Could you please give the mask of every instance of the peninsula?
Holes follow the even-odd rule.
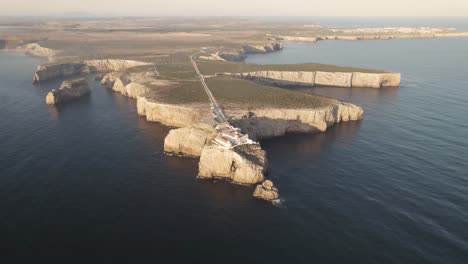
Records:
[[[0,48],[22,52],[36,56],[46,57],[49,62],[38,66],[31,81],[38,84],[59,78],[66,79],[93,73],[101,80],[102,86],[135,100],[139,115],[144,116],[149,122],[158,122],[172,128],[165,139],[164,148],[168,154],[189,156],[199,159],[198,177],[207,179],[222,178],[238,184],[257,185],[253,196],[267,200],[274,200],[279,198],[278,188],[268,178],[267,172],[268,164],[267,154],[261,147],[261,139],[283,136],[288,133],[314,133],[325,132],[327,128],[341,122],[358,121],[364,117],[363,109],[356,105],[316,95],[301,93],[284,87],[305,86],[333,86],[345,89],[362,87],[367,88],[399,87],[401,77],[399,73],[378,70],[309,63],[289,65],[260,65],[244,63],[243,59],[250,54],[276,52],[283,49],[283,41],[301,41],[312,42],[330,40],[353,40],[358,41],[409,38],[460,37],[468,36],[468,32],[459,32],[451,28],[334,28],[294,23],[282,23],[251,20],[209,19],[199,19],[187,24],[181,20],[169,19],[108,19],[87,21],[79,20],[54,20],[15,24],[14,29],[0,36]],[[83,80],[65,81],[62,88],[51,92],[47,102],[60,103],[61,94],[74,85],[84,86]]]

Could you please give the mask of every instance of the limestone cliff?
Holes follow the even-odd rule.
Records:
[[[74,62],[54,63],[50,63],[39,65],[35,74],[33,78],[33,83],[37,83],[57,78],[64,77],[77,74],[87,74],[93,72],[123,71],[129,68],[135,67],[139,66],[150,65],[149,63],[130,60],[86,60],[88,61]]]
[[[160,102],[158,100],[140,96],[137,99],[137,103],[138,115],[145,116],[148,121],[159,122],[168,126],[181,127],[189,126],[203,121],[206,117],[210,115],[210,110],[208,104],[198,105],[186,105],[168,104]]]
[[[319,71],[315,72],[299,71],[255,71],[257,72],[234,73],[219,73],[216,75],[226,75],[244,79],[254,80],[273,85],[282,86],[324,86],[347,87],[368,87],[372,88],[391,87],[396,87],[400,85],[401,74],[397,73],[373,73],[351,72],[323,72]]]
[[[215,132],[214,128],[210,125],[203,123],[200,123],[187,127],[175,129],[172,129],[166,137],[164,144],[164,148],[165,152],[170,153],[181,155],[185,155],[190,156],[199,157],[201,154],[205,145],[209,144],[211,140],[215,136]]]
[[[351,84],[352,78],[353,73],[333,72],[325,72],[317,71],[316,73],[315,84],[321,86],[325,86],[346,87],[350,87],[353,85]]]
[[[229,180],[235,183],[244,184],[254,184],[262,182],[264,179],[264,173],[267,168],[266,152],[261,149],[259,145],[244,145],[231,149],[227,149],[214,145],[209,145],[204,148],[200,156],[199,169],[199,177],[208,179],[217,178],[221,178]]]
[[[290,132],[310,133],[323,132],[329,127],[336,123],[361,120],[363,117],[363,109],[355,105],[338,101],[324,108],[316,109],[260,109],[248,111],[246,110],[236,110],[226,111],[228,117],[235,126],[239,127],[252,138],[257,140],[274,137],[282,136]],[[249,118],[244,117],[249,116]]]
[[[55,105],[72,100],[77,99],[87,94],[91,93],[90,87],[85,79],[81,78],[82,79],[68,80],[63,82],[61,86],[58,90],[54,89],[46,95],[46,103],[49,105]]]
[[[39,65],[33,77],[33,83],[39,83],[44,81],[61,77],[67,77],[73,75],[79,74],[88,70],[85,64],[79,63],[49,63],[45,64]]]

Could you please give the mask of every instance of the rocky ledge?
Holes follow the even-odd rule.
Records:
[[[400,86],[401,74],[397,73],[373,73],[351,72],[324,72],[318,71],[314,72],[300,71],[255,71],[257,72],[234,73],[219,73],[216,75],[225,75],[243,79],[253,80],[272,85],[283,86],[318,86],[351,87],[367,87],[371,88],[392,87],[396,87]]]
[[[81,77],[81,79],[69,80],[63,82],[58,90],[54,89],[46,95],[46,104],[51,105],[55,105],[69,101],[74,100],[91,93],[91,91],[87,81]]]

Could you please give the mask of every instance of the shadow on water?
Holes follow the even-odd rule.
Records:
[[[326,133],[306,134],[308,133],[289,133],[282,137],[261,140],[261,144],[264,149],[268,151],[269,156],[278,156],[278,155],[287,157],[289,155],[297,157],[301,155],[311,155],[318,156],[322,154],[329,144],[331,144],[337,140],[344,142],[351,142],[356,134],[357,134],[361,125],[360,120],[355,122],[346,122],[338,124],[328,128]]]

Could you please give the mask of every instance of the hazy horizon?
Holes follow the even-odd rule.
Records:
[[[175,0],[170,2],[158,0],[136,0],[129,2],[102,0],[98,2],[90,0],[83,0],[75,2],[51,0],[43,0],[39,5],[36,1],[28,0],[18,0],[13,2],[3,3],[0,12],[0,16],[53,16],[71,13],[85,15],[84,13],[94,16],[207,16],[259,16],[263,17],[278,16],[294,16],[303,17],[307,16],[328,17],[468,17],[468,0],[414,0],[410,1],[406,0],[356,0],[352,1],[342,0],[323,0],[311,2],[310,0],[292,0],[280,3],[269,0],[240,0],[234,1],[198,0],[195,5],[191,0]]]

